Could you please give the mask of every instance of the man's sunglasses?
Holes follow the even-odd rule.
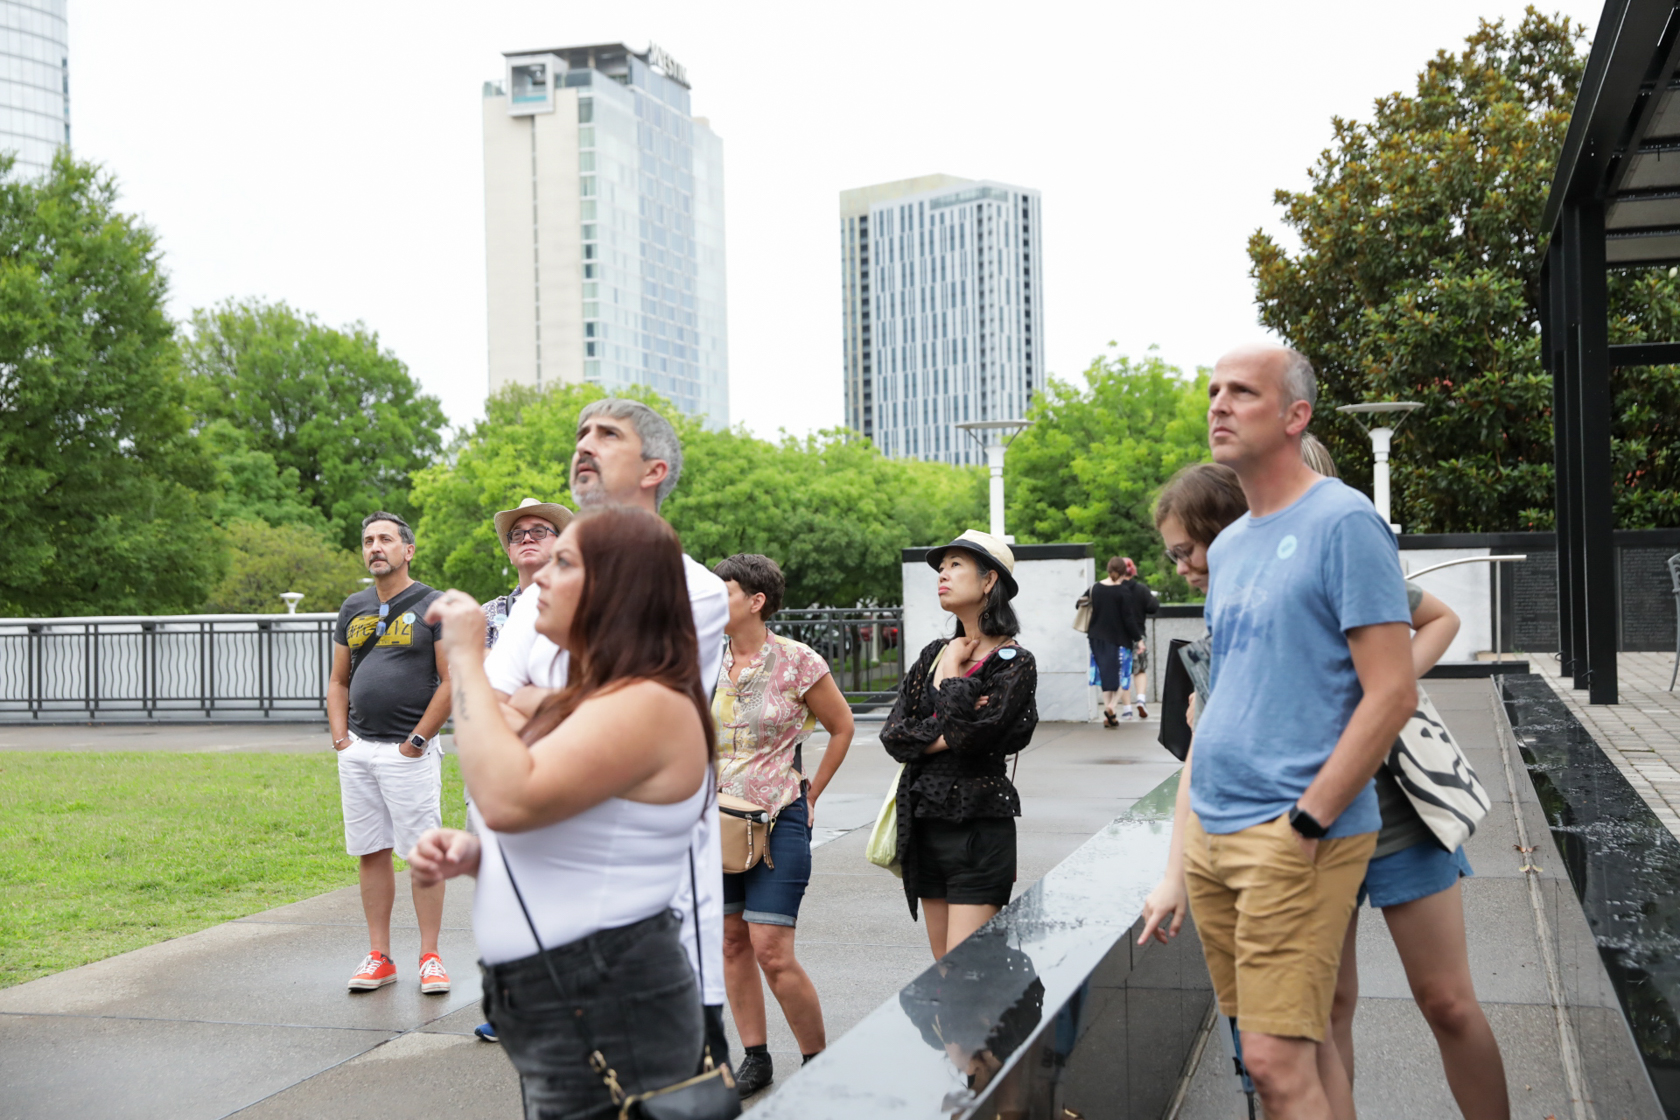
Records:
[[[387,628],[390,605],[388,602],[381,602],[379,609],[379,621],[376,628],[376,639],[382,637]]]
[[[556,531],[545,526],[538,526],[523,529],[515,528],[508,533],[507,539],[508,545],[516,545],[527,539],[538,542],[551,536],[559,536]]]
[[[1166,557],[1175,565],[1182,563],[1188,564],[1193,556],[1195,544],[1185,544],[1164,550]]]

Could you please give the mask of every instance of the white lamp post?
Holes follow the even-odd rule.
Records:
[[[291,591],[279,595],[286,604],[288,614],[295,614],[298,604],[304,596],[303,593]]]
[[[1392,402],[1373,402],[1340,406],[1335,411],[1353,416],[1364,427],[1372,442],[1374,458],[1373,485],[1373,504],[1384,522],[1397,534],[1401,527],[1392,521],[1391,508],[1389,461],[1392,437],[1407,415],[1423,406],[1420,402],[1396,401]],[[1399,414],[1391,427],[1379,418],[1377,427],[1367,427],[1363,416],[1383,416],[1388,414]]]
[[[996,420],[963,422],[955,425],[959,430],[963,430],[985,450],[990,471],[990,533],[1007,543],[1015,543],[1005,532],[1005,517],[1003,471],[1005,451],[1012,439],[1031,424],[1029,420],[1017,418]],[[995,431],[1001,436],[1001,442],[988,442],[986,433]]]

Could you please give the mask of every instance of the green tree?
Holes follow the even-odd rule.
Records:
[[[302,592],[298,610],[305,612],[336,611],[347,596],[361,588],[365,572],[357,555],[325,539],[321,533],[300,523],[270,525],[260,521],[249,520],[233,523],[226,532],[230,561],[228,572],[211,593],[205,609],[214,613],[285,613],[282,592]]]
[[[649,392],[626,391],[670,418],[684,443],[684,475],[663,509],[691,555],[709,566],[735,552],[762,552],[779,561],[788,577],[788,606],[896,603],[901,596],[900,551],[905,546],[941,542],[983,517],[984,481],[977,470],[885,458],[866,441],[834,432],[772,443],[737,430],[711,431]],[[515,577],[494,537],[490,517],[527,496],[573,504],[567,484],[579,410],[605,393],[593,386],[566,386],[540,393],[528,388],[508,388],[487,401],[486,418],[456,444],[447,460],[415,473],[413,499],[420,511],[416,576],[436,586],[457,586],[481,597],[505,591]]]
[[[886,458],[870,443],[840,430],[770,443],[739,432],[710,432],[693,423],[685,434],[685,477],[665,507],[691,555],[709,566],[737,552],[759,552],[777,560],[788,580],[786,603],[789,607],[898,604],[902,597],[901,549],[946,542],[967,527],[985,525],[985,483],[981,469]]]
[[[361,517],[380,508],[408,516],[410,474],[430,463],[441,449],[445,420],[437,398],[423,394],[404,364],[360,323],[336,330],[283,304],[232,301],[193,314],[184,350],[194,389],[194,405],[205,421],[226,420],[247,437],[249,449],[270,455],[281,472],[294,472],[303,497],[326,518],[337,541],[346,548],[359,545]]]
[[[30,182],[13,175],[13,157],[0,156],[0,534],[7,544],[0,557],[0,609],[11,615],[182,612],[199,606],[223,566],[206,495],[215,482],[211,458],[193,436],[173,328],[165,312],[167,284],[153,232],[133,217],[118,212],[115,179],[61,152],[46,175]]]
[[[1096,358],[1084,373],[1083,387],[1053,378],[1034,399],[1027,417],[1035,422],[1013,441],[1006,459],[1007,522],[1021,542],[1091,541],[1099,570],[1110,555],[1132,556],[1142,578],[1164,598],[1183,599],[1193,593],[1165,560],[1151,511],[1160,486],[1182,465],[1207,460],[1206,373],[1189,379],[1153,352],[1138,361],[1116,353]]]
[[[1301,247],[1292,253],[1262,231],[1251,236],[1249,251],[1261,321],[1308,355],[1321,372],[1321,394],[1314,425],[1350,482],[1369,488],[1370,444],[1356,423],[1332,411],[1340,403],[1407,398],[1424,404],[1396,437],[1393,472],[1395,517],[1413,532],[1490,531],[1549,526],[1553,496],[1551,383],[1540,362],[1537,306],[1543,208],[1584,65],[1581,25],[1530,10],[1515,28],[1484,21],[1459,53],[1439,52],[1419,75],[1415,92],[1378,98],[1370,123],[1335,119],[1333,143],[1310,169],[1311,189],[1274,195]],[[1623,527],[1680,524],[1680,371],[1667,367],[1620,370],[1613,375],[1617,515]],[[1671,270],[1614,274],[1610,289],[1612,342],[1680,338],[1680,289]]]
[[[217,498],[213,519],[223,528],[242,521],[258,521],[271,525],[301,525],[324,537],[330,532],[329,523],[323,514],[303,497],[297,469],[280,468],[270,453],[250,449],[250,437],[227,420],[216,420],[206,427],[201,437],[215,460]]]

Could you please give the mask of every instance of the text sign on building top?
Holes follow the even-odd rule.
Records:
[[[650,42],[646,57],[647,64],[683,86],[688,85],[685,68],[674,59],[662,48]]]

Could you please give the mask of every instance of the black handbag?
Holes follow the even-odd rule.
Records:
[[[1172,639],[1169,645],[1163,677],[1160,708],[1160,729],[1157,740],[1181,762],[1186,758],[1191,746],[1192,731],[1188,719],[1189,700],[1194,691],[1191,677],[1180,656],[1180,651],[1191,643],[1184,639]]]
[[[704,1047],[701,1071],[694,1076],[664,1088],[628,1095],[618,1082],[616,1074],[595,1044],[581,1008],[576,1010],[575,1022],[589,1049],[587,1064],[604,1082],[618,1111],[619,1120],[733,1120],[742,1114],[740,1098],[728,1067],[715,1065],[708,1045]],[[553,964],[542,943],[504,852],[501,862],[554,987],[564,1002],[568,998]],[[693,914],[700,987],[703,995],[703,956],[700,950],[697,881],[691,847],[689,854]]]

